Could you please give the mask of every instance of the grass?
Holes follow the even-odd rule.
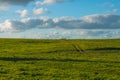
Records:
[[[99,40],[47,40],[29,39],[0,39],[0,80],[120,80],[120,76],[119,78],[120,72],[120,44],[119,46],[120,41],[119,39]]]

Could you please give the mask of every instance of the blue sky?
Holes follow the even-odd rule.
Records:
[[[67,39],[80,38],[119,38],[120,32],[120,13],[119,9],[120,1],[118,0],[71,0],[0,0],[0,38],[37,38],[54,39],[69,38]]]

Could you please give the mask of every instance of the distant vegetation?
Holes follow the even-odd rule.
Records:
[[[120,80],[120,41],[119,39],[113,40],[51,40],[23,39],[0,39],[0,80]]]

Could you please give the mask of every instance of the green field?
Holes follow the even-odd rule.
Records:
[[[113,40],[48,40],[28,39],[0,39],[0,80],[120,80],[120,41],[119,39]]]

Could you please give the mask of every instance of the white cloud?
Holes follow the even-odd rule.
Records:
[[[48,9],[44,8],[40,8],[38,9],[33,9],[33,14],[36,15],[40,15],[46,12],[48,12]]]
[[[57,3],[61,3],[71,1],[73,0],[44,0],[42,1],[37,1],[34,3],[38,6],[45,5],[49,5]]]
[[[6,20],[6,21],[0,24],[0,32],[12,32],[14,29],[11,22],[9,21],[11,20]]]
[[[109,12],[107,13],[114,14],[118,12],[118,9],[113,9],[106,12]]]
[[[82,29],[77,30],[79,29],[70,30],[58,29],[39,29],[41,30],[35,29],[33,29],[25,32],[17,33],[11,33],[9,32],[5,33],[1,33],[0,36],[1,38],[1,36],[6,38],[10,37],[8,38],[14,38],[12,37],[17,38],[35,38],[39,39],[37,38],[46,39],[86,39],[90,38],[88,39],[92,38],[91,39],[95,38],[99,39],[97,38],[103,38],[101,39],[106,38],[118,38],[120,37],[119,33],[120,35],[120,29],[118,30],[101,30],[103,29],[99,30],[96,30]],[[48,31],[43,31],[43,30],[47,30]]]
[[[70,35],[73,34],[69,31],[65,31],[61,34],[64,35]]]
[[[120,15],[112,15],[108,14],[104,14],[102,15],[91,15],[80,18],[76,19],[78,18],[61,17],[62,18],[52,18],[54,19],[47,17],[42,17],[33,19],[31,18],[22,19],[21,21],[11,21],[9,20],[8,22],[8,20],[2,23],[0,23],[0,30],[4,30],[8,29],[9,26],[10,29],[14,29],[16,31],[21,31],[28,30],[33,28],[37,28],[41,29],[45,28],[46,29],[52,28],[56,29],[54,28],[69,29],[120,29]]]
[[[115,5],[115,4],[108,2],[107,2],[103,4],[103,6],[114,7]]]
[[[64,17],[55,18],[52,20],[56,23],[57,23],[61,21],[70,21],[75,20],[75,18],[66,16],[62,16]]]
[[[63,30],[59,29],[59,30],[54,29],[52,30],[48,30],[50,31],[43,33],[45,32],[41,32],[33,33],[35,34],[31,36],[35,36],[36,38],[49,39],[89,39],[93,38],[91,39],[96,38],[119,38],[120,37],[119,33],[120,35],[120,31],[114,30],[101,30],[103,29],[99,30],[92,30],[86,29],[74,30],[76,29],[72,30]]]
[[[28,13],[29,12],[25,9],[23,10],[17,10],[16,13],[17,13],[21,16],[19,17],[26,17]]]
[[[112,12],[114,13],[118,12],[118,9],[113,9]]]

